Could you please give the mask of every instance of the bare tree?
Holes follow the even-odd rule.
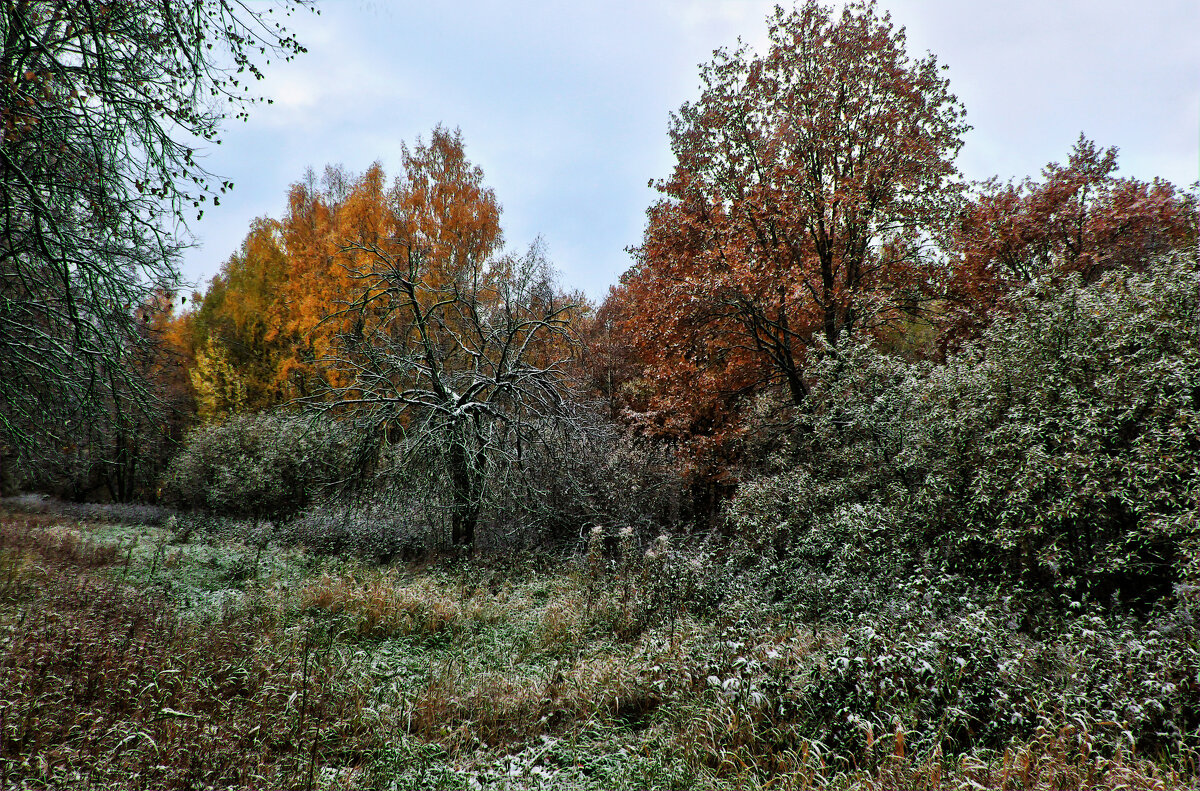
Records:
[[[354,244],[349,248],[363,264],[351,270],[359,295],[332,318],[347,321],[329,379],[342,382],[324,408],[352,412],[360,424],[391,443],[402,444],[409,462],[432,472],[447,496],[453,544],[471,546],[487,499],[521,471],[522,460],[529,446],[570,425],[570,407],[566,369],[571,353],[571,305],[559,296],[541,245],[534,243],[524,256],[469,262],[447,278],[430,277],[423,250],[416,246]]]
[[[217,140],[221,122],[231,113],[242,118],[257,99],[246,84],[262,77],[257,63],[277,55],[289,59],[304,50],[276,19],[309,0],[285,0],[252,9],[240,0],[8,0],[0,5],[0,453],[16,454],[28,465],[48,448],[61,447],[83,423],[106,420],[112,413],[109,395],[116,393],[139,409],[153,399],[143,380],[129,373],[130,348],[145,345],[138,327],[146,318],[140,309],[157,290],[178,285],[177,259],[186,218],[234,185],[211,176],[196,160],[198,147]]]

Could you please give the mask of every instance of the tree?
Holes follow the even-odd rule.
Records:
[[[235,411],[257,411],[287,402],[290,395],[278,376],[282,361],[294,352],[296,333],[288,331],[292,317],[292,306],[289,301],[290,266],[282,247],[279,223],[260,217],[254,221],[239,251],[227,260],[198,301],[191,322],[196,347],[192,377],[203,417],[212,417],[211,395],[224,387],[212,375],[225,376],[222,370],[236,371],[242,392]]]
[[[524,257],[477,264],[459,278],[439,285],[427,279],[423,251],[413,247],[396,256],[377,246],[360,246],[371,258],[369,265],[355,272],[361,294],[342,314],[357,317],[351,333],[344,338],[334,365],[350,383],[330,406],[340,411],[349,409],[378,434],[409,438],[408,453],[436,461],[449,486],[452,538],[454,545],[472,545],[488,488],[496,486],[543,425],[567,414],[564,371],[568,358],[538,359],[540,351],[568,334],[570,305],[540,299],[537,293],[547,281],[547,264],[537,244]]]
[[[344,383],[329,379],[331,374],[319,362],[332,355],[344,326],[326,318],[353,295],[353,284],[349,275],[353,253],[344,249],[348,240],[355,239],[371,243],[385,240],[393,219],[383,166],[376,162],[361,175],[352,175],[340,167],[327,167],[319,182],[311,171],[290,189],[287,213],[281,222],[282,247],[288,262],[288,276],[281,295],[287,311],[282,331],[291,337],[291,350],[280,359],[276,374],[277,387],[290,398],[307,398]]]
[[[210,175],[196,160],[197,145],[217,140],[220,124],[229,112],[243,118],[255,99],[244,82],[262,77],[258,63],[273,56],[292,57],[303,49],[274,18],[308,0],[283,0],[262,12],[231,0],[168,1],[156,0],[14,0],[0,6],[0,324],[0,441],[28,462],[70,434],[78,423],[107,420],[101,383],[121,377],[123,397],[144,406],[154,395],[126,366],[129,344],[140,345],[138,306],[177,283],[176,257],[181,245],[179,229],[188,214],[233,186]]]
[[[611,286],[606,297],[598,309],[589,312],[581,328],[583,351],[580,361],[581,375],[589,394],[604,405],[610,419],[615,420],[628,411],[642,405],[636,403],[640,369],[634,350],[625,341],[621,328],[629,318],[626,290],[622,285]]]
[[[192,388],[197,404],[197,415],[203,422],[213,422],[246,411],[247,389],[239,370],[230,362],[227,350],[214,338],[210,336],[205,346],[196,351],[193,366],[189,372]]]
[[[115,502],[128,502],[136,498],[153,498],[159,475],[194,411],[179,342],[179,320],[173,312],[178,301],[173,294],[160,291],[135,308],[138,321],[135,338],[112,337],[109,353],[119,364],[98,369],[86,413],[66,402],[44,416],[42,426],[63,430],[63,437],[43,436],[35,449],[47,463],[21,464],[11,482],[18,488],[34,488],[78,499],[95,497],[101,489]],[[138,398],[141,393],[153,393],[152,399]]]
[[[462,170],[471,166],[462,155],[460,135],[438,128],[428,144],[404,149],[406,172],[389,188],[383,167],[377,162],[360,175],[330,165],[319,180],[311,170],[289,189],[288,210],[281,220],[257,218],[238,251],[227,260],[202,296],[192,317],[196,391],[203,411],[211,400],[207,395],[226,388],[212,377],[235,373],[245,389],[237,410],[257,411],[323,393],[327,395],[346,383],[320,361],[333,355],[339,336],[349,331],[349,324],[328,317],[356,295],[351,273],[362,267],[365,254],[347,241],[397,253],[395,238],[413,239],[426,252],[423,277],[437,284],[455,276],[467,260],[487,261],[500,246],[499,206],[477,177]],[[215,366],[209,343],[214,342],[225,364]],[[461,213],[466,205],[478,213],[471,219]]]
[[[1065,166],[1052,162],[1043,169],[1041,183],[1028,178],[1019,184],[999,184],[995,179],[979,184],[977,193],[966,205],[948,243],[956,258],[945,311],[946,341],[956,343],[978,335],[1007,297],[1039,277],[1058,278],[1077,271],[1089,282],[1098,280],[1104,273],[1122,269],[1138,271],[1168,253],[1194,249],[1196,234],[1196,198],[1157,178],[1149,183],[1117,176],[1117,149],[1101,149],[1081,134]]]
[[[716,52],[712,61],[701,67],[702,95],[671,117],[670,140],[677,162],[670,178],[655,185],[665,197],[650,208],[644,240],[623,282],[631,308],[624,326],[659,391],[654,404],[668,429],[697,435],[718,432],[733,419],[736,397],[776,384],[783,385],[792,404],[802,404],[810,388],[804,373],[809,349],[817,338],[836,348],[848,335],[881,326],[913,308],[931,274],[921,254],[923,242],[949,212],[958,194],[954,161],[964,130],[963,111],[931,55],[914,61],[906,56],[904,31],[877,14],[874,2],[851,2],[839,15],[813,0],[793,11],[778,8],[769,20],[769,50],[760,56],[745,46]]]
[[[437,128],[428,143],[404,151],[404,172],[391,195],[392,212],[381,234],[373,224],[347,244],[343,263],[355,285],[355,297],[330,319],[346,327],[331,360],[332,379],[345,382],[321,406],[350,414],[384,441],[399,443],[444,483],[438,489],[447,492],[453,544],[473,545],[486,497],[520,461],[524,445],[568,411],[564,398],[572,306],[558,297],[548,262],[537,243],[524,256],[500,256],[499,206],[492,191],[484,186],[482,171],[465,158],[460,134]]]

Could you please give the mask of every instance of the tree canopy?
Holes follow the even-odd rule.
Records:
[[[769,20],[769,48],[759,55],[745,46],[719,51],[701,69],[702,93],[673,116],[669,135],[677,163],[670,178],[655,185],[664,197],[649,210],[644,242],[635,252],[636,264],[624,277],[621,298],[629,302],[625,330],[656,389],[650,407],[676,430],[720,431],[729,421],[735,398],[781,384],[794,404],[803,403],[809,388],[805,372],[810,348],[819,339],[835,347],[847,336],[895,321],[919,296],[930,275],[921,249],[933,230],[949,216],[960,191],[954,161],[964,130],[963,111],[931,55],[912,61],[905,51],[905,34],[871,3],[850,3],[840,14],[812,0],[792,11],[778,8]]]
[[[234,185],[210,175],[196,158],[201,145],[217,142],[221,123],[229,114],[244,116],[256,100],[249,85],[263,76],[259,65],[275,55],[290,58],[304,50],[275,18],[307,4],[304,0],[286,0],[261,9],[222,0],[191,2],[65,0],[15,0],[0,7],[0,304],[0,440],[29,461],[48,440],[69,435],[72,422],[105,422],[108,398],[118,389],[126,400],[144,406],[152,398],[145,382],[130,374],[126,354],[146,341],[138,328],[146,315],[137,309],[178,282],[176,263],[184,221]]]

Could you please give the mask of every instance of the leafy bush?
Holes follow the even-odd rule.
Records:
[[[920,472],[906,455],[918,417],[923,370],[861,344],[832,353],[827,351],[815,365],[809,411],[795,417],[791,432],[763,463],[768,472],[743,484],[726,509],[748,567],[772,593],[774,604],[796,611],[812,621],[839,621],[886,603],[897,578],[920,561],[922,548],[908,506]]]
[[[354,433],[336,420],[277,412],[236,416],[223,423],[194,430],[170,466],[163,482],[163,499],[182,508],[200,509],[214,514],[284,521],[291,519],[323,495],[344,483],[358,456]]]
[[[948,755],[982,747],[1000,749],[1015,740],[1029,740],[1044,723],[1075,723],[1082,732],[1102,733],[1098,740],[1112,747],[1122,743],[1146,754],[1180,754],[1197,747],[1200,659],[1194,626],[1176,631],[1089,614],[1072,617],[1054,638],[1037,641],[1018,633],[1010,599],[976,605],[970,602],[955,616],[931,620],[910,609],[902,620],[868,620],[851,629],[839,649],[828,651],[790,702],[794,716],[813,731],[827,733],[826,743],[847,757],[861,754],[870,747],[870,736],[902,730],[911,749],[927,755],[939,748]]]
[[[1196,534],[1200,473],[1200,346],[1197,342],[1196,263],[1168,258],[1142,274],[1115,273],[1090,286],[1075,278],[1060,286],[1033,287],[1018,298],[1014,313],[995,322],[978,348],[954,360],[931,379],[930,419],[926,431],[921,443],[929,472],[914,503],[915,512],[930,514],[928,539],[951,546],[947,558],[961,568],[982,566],[997,575],[1017,573],[1030,589],[1057,586],[1068,599],[1150,601],[1167,593],[1177,576],[1180,542]],[[964,413],[979,417],[964,422]]]
[[[812,580],[813,593],[844,601],[848,589],[888,580],[931,559],[946,570],[1022,593],[1031,613],[1045,603],[1061,610],[1074,601],[1110,604],[1115,600],[1146,607],[1171,592],[1187,559],[1183,544],[1198,535],[1197,502],[1200,497],[1200,368],[1194,263],[1168,258],[1139,273],[1112,273],[1093,285],[1074,278],[1058,284],[1036,284],[1014,298],[1011,313],[998,317],[979,342],[938,366],[912,364],[883,355],[863,344],[826,352],[814,367],[812,399],[764,476],[742,487],[727,511],[737,532],[751,547],[769,548]]]

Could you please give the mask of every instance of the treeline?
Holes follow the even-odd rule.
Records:
[[[813,2],[771,16],[767,51],[721,50],[701,70],[701,95],[672,115],[669,136],[677,164],[659,188],[632,266],[598,306],[563,286],[539,242],[516,254],[504,245],[499,201],[465,151],[462,134],[439,127],[404,151],[399,174],[329,167],[292,185],[282,218],[260,218],[203,293],[181,296],[161,288],[130,309],[146,342],[124,358],[132,386],[114,378],[104,413],[42,445],[39,464],[6,465],[8,484],[48,488],[76,497],[162,499],[193,508],[290,524],[312,544],[331,529],[314,506],[335,503],[348,523],[365,525],[386,511],[392,527],[366,542],[381,555],[440,545],[542,545],[633,525],[645,541],[659,532],[706,530],[736,540],[803,580],[802,568],[845,569],[847,596],[871,597],[872,582],[923,563],[1069,599],[1152,601],[1192,574],[1200,452],[1195,274],[1196,196],[1167,183],[1119,177],[1116,152],[1080,137],[1065,161],[1019,183],[963,183],[954,164],[965,131],[964,112],[933,56],[909,58],[903,32],[869,3],[834,12]],[[153,391],[155,399],[124,398],[120,387]],[[330,546],[356,545],[352,530]]]

